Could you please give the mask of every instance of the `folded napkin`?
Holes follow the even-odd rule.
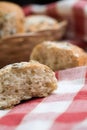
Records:
[[[80,40],[86,42],[87,42],[87,0],[65,0],[57,2],[51,4],[45,5],[30,5],[23,8],[23,9],[25,13],[25,15],[36,14],[46,14],[57,18],[62,17],[62,18],[67,20],[68,21],[68,25],[67,38],[71,39],[75,39]]]
[[[58,89],[52,94],[45,98],[40,98],[32,99],[24,103],[22,103],[19,105],[10,110],[0,110],[0,130],[87,130],[87,67],[76,67],[78,68],[69,69],[56,72],[56,76],[58,80]]]

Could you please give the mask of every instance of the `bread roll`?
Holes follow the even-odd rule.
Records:
[[[23,11],[21,7],[13,3],[0,1],[0,39],[6,37],[10,35],[12,35],[16,33],[21,33],[25,31],[24,28],[24,15]]]
[[[8,65],[0,70],[0,109],[11,107],[19,103],[23,100],[25,100],[29,99],[33,97],[44,97],[48,95],[54,90],[57,88],[57,80],[56,80],[54,72],[48,67],[44,65],[34,61],[29,61],[31,62],[26,62],[16,63]]]
[[[44,42],[36,46],[33,50],[31,54],[30,59],[39,61],[39,62],[44,64],[48,66],[53,70],[54,70],[54,71],[63,69],[70,68],[78,66],[82,66],[87,65],[87,56],[86,52],[85,52],[80,48],[76,46],[71,44],[68,42],[55,42],[48,41]]]
[[[45,15],[34,15],[26,17],[25,24],[25,28],[26,32],[35,32],[44,30],[57,29],[58,27],[58,21],[53,18],[50,17]]]

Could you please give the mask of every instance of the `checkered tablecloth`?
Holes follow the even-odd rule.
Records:
[[[58,80],[58,89],[52,94],[45,98],[38,98],[30,100],[17,106],[10,110],[0,110],[0,130],[87,130],[87,67],[76,67],[78,68],[69,69],[57,72],[56,71],[56,76]]]
[[[52,94],[45,98],[38,98],[32,99],[21,104],[9,110],[0,110],[0,130],[87,130],[87,67],[78,67],[76,68],[75,68],[59,71],[55,73],[56,76],[58,80],[58,89]],[[33,14],[45,14],[50,15],[57,18],[57,17],[61,16],[69,21],[68,27],[67,36],[68,39],[73,39],[74,37],[74,42],[72,41],[73,44],[77,44],[81,47],[86,48],[87,44],[86,42],[87,40],[87,0],[63,0],[65,1],[58,2],[51,4],[42,6],[38,5],[30,5],[23,8],[26,15]]]

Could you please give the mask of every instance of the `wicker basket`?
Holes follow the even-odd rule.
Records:
[[[1,41],[0,42],[0,68],[8,64],[18,62],[25,61],[29,61],[29,57],[32,50],[34,46],[43,41],[50,40],[58,40],[62,38],[65,32],[67,23],[66,21],[62,21],[64,22],[60,22],[59,26],[56,30],[52,30],[40,31],[36,33],[28,33],[16,35],[6,38]]]

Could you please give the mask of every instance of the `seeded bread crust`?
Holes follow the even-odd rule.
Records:
[[[87,65],[87,56],[86,52],[82,51],[84,50],[80,48],[67,42],[55,42],[48,41],[44,42],[36,46],[33,50],[31,54],[30,59],[38,61],[43,64],[47,65],[48,66],[53,70],[55,71],[58,70],[70,68],[78,66],[82,66]]]
[[[2,38],[6,37],[10,35],[12,35],[16,33],[21,33],[25,31],[24,26],[24,14],[22,8],[18,5],[10,2],[6,2],[0,1],[0,38]]]
[[[19,103],[23,100],[31,99],[33,97],[44,97],[49,95],[54,90],[57,88],[57,80],[53,71],[48,67],[44,65],[34,61],[29,61],[31,62],[26,62],[16,63],[8,65],[1,69],[0,70],[0,109],[8,108],[13,106]]]

